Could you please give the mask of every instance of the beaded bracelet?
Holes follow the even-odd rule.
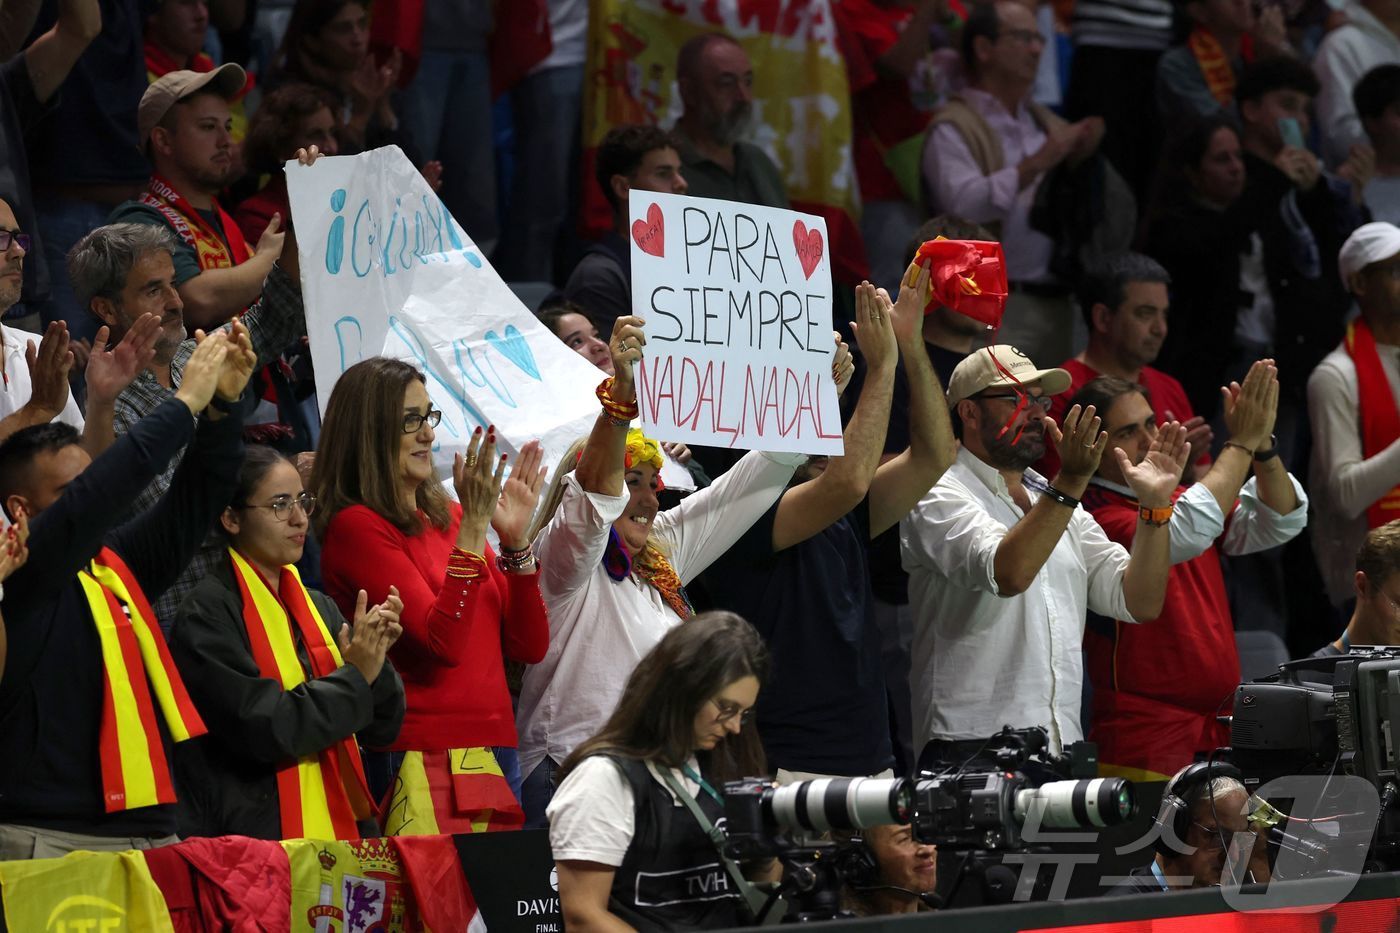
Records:
[[[527,546],[523,551],[511,552],[503,548],[498,557],[498,566],[503,572],[518,573],[532,572],[539,566],[531,548]]]
[[[482,555],[459,547],[454,547],[448,557],[446,575],[451,578],[462,579],[469,583],[474,582],[486,576],[488,569],[485,559]]]

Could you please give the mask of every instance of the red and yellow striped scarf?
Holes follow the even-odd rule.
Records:
[[[1224,108],[1233,104],[1236,88],[1236,74],[1232,63],[1226,55],[1220,42],[1208,31],[1198,25],[1189,35],[1187,45],[1201,71],[1209,91],[1214,99]],[[1242,60],[1248,64],[1254,59],[1252,37],[1246,35],[1242,38],[1240,48]]]
[[[1379,454],[1400,436],[1400,411],[1381,362],[1374,335],[1364,317],[1359,317],[1346,327],[1345,347],[1355,366],[1357,377],[1358,405],[1363,457],[1370,458]],[[1400,516],[1400,484],[1367,507],[1368,528],[1376,528]]]
[[[337,671],[342,663],[340,652],[293,566],[282,567],[277,594],[236,550],[228,550],[241,597],[243,616],[253,656],[261,676],[278,682],[288,691],[312,678],[323,677]],[[317,754],[284,763],[277,772],[282,837],[351,840],[360,838],[356,821],[375,815],[355,737],[348,736]],[[297,639],[305,646],[311,670],[309,679],[295,648]]]
[[[104,807],[107,813],[175,802],[176,796],[156,717],[157,707],[176,743],[201,735],[207,731],[179,676],[148,600],[124,561],[112,550],[104,547],[88,567],[77,574],[99,636],[104,670],[103,706],[99,734]]]
[[[161,213],[182,241],[196,252],[198,263],[201,270],[229,268],[242,264],[250,258],[250,251],[239,227],[217,202],[213,202],[214,211],[218,214],[222,228],[222,235],[167,182],[153,173],[139,201]]]

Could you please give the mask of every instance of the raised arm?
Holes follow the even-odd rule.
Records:
[[[94,459],[114,441],[115,404],[118,397],[149,364],[153,357],[156,343],[161,334],[160,317],[148,312],[137,319],[116,347],[108,349],[109,328],[104,325],[98,331],[94,339],[85,374],[88,389],[87,410],[83,434],[83,446]]]
[[[612,414],[606,408],[598,415],[574,474],[584,491],[609,496],[619,496],[625,494],[625,447],[631,418],[620,417],[629,411],[635,411],[637,401],[632,367],[642,359],[642,349],[645,345],[644,322],[641,318],[629,315],[616,318],[609,344],[615,375],[605,382],[607,395],[613,408]]]
[[[1140,517],[1122,583],[1124,601],[1131,616],[1139,622],[1156,618],[1162,610],[1170,566],[1170,540],[1169,521],[1151,522]],[[1120,447],[1113,450],[1121,470],[1142,508],[1155,510],[1169,507],[1189,458],[1190,446],[1185,440],[1186,430],[1179,422],[1171,422],[1161,428],[1142,462],[1134,466]]]
[[[994,578],[998,594],[1007,597],[1021,594],[1029,587],[1057,545],[1076,510],[1047,496],[1041,496],[1028,512],[1008,530],[997,547],[993,563]],[[1082,411],[1076,404],[1065,415],[1063,431],[1046,417],[1044,423],[1048,439],[1056,445],[1061,459],[1061,469],[1051,484],[1057,491],[1075,499],[1081,498],[1097,468],[1107,443],[1107,433],[1099,431],[1101,422],[1092,405]]]
[[[215,328],[241,313],[257,300],[283,249],[284,233],[279,230],[279,217],[275,216],[259,240],[254,254],[242,264],[228,268],[206,270],[180,284],[178,288],[184,307],[187,324],[192,327]]]
[[[502,647],[506,658],[526,664],[537,663],[543,659],[548,648],[549,622],[540,590],[539,561],[532,555],[528,529],[536,508],[545,476],[542,447],[536,439],[523,444],[509,477],[503,481],[491,521],[501,546],[503,568],[489,567],[503,593]]]
[[[58,321],[48,325],[37,346],[32,339],[27,342],[25,361],[29,374],[31,386],[31,395],[18,410],[0,421],[0,441],[24,428],[49,422],[60,415],[71,402],[68,374],[75,362],[65,322]]]
[[[822,531],[851,511],[866,497],[879,462],[887,429],[898,350],[888,308],[882,305],[873,285],[865,281],[856,290],[857,321],[852,326],[868,369],[856,407],[843,435],[845,455],[829,458],[826,468],[816,478],[788,489],[781,498],[773,521],[772,548],[775,553],[791,547]]]
[[[911,281],[908,275],[902,283],[898,300],[891,304],[883,290],[879,294],[890,313],[909,384],[910,447],[879,467],[870,485],[870,533],[872,538],[894,525],[915,506],[954,461],[956,451],[946,399],[922,340],[921,329],[924,306],[927,302],[929,270],[921,266]]]
[[[34,41],[25,51],[25,59],[36,96],[41,103],[49,100],[58,90],[86,48],[101,33],[102,21],[99,0],[58,0],[58,17],[54,26]]]

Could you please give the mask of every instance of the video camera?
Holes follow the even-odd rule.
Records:
[[[1262,784],[1290,775],[1350,776],[1361,779],[1379,794],[1379,813],[1374,816],[1340,793],[1313,803],[1333,819],[1306,821],[1293,812],[1291,825],[1301,825],[1298,837],[1285,837],[1275,825],[1270,841],[1300,838],[1312,865],[1323,866],[1328,848],[1335,854],[1358,840],[1370,846],[1371,869],[1400,867],[1400,808],[1393,806],[1400,795],[1400,763],[1397,758],[1400,729],[1400,647],[1352,647],[1349,653],[1332,657],[1300,659],[1283,664],[1276,674],[1237,687],[1231,722],[1231,759],[1246,776],[1246,786],[1252,792]],[[1329,823],[1327,836],[1314,830],[1313,823]]]

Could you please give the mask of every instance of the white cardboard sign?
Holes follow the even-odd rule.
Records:
[[[832,327],[832,288],[825,221],[814,215],[746,204],[633,190],[629,199],[634,314],[645,320],[647,347],[635,374],[642,421],[648,433],[662,440],[762,450],[834,455],[843,454],[840,414],[831,370],[835,349]]]

